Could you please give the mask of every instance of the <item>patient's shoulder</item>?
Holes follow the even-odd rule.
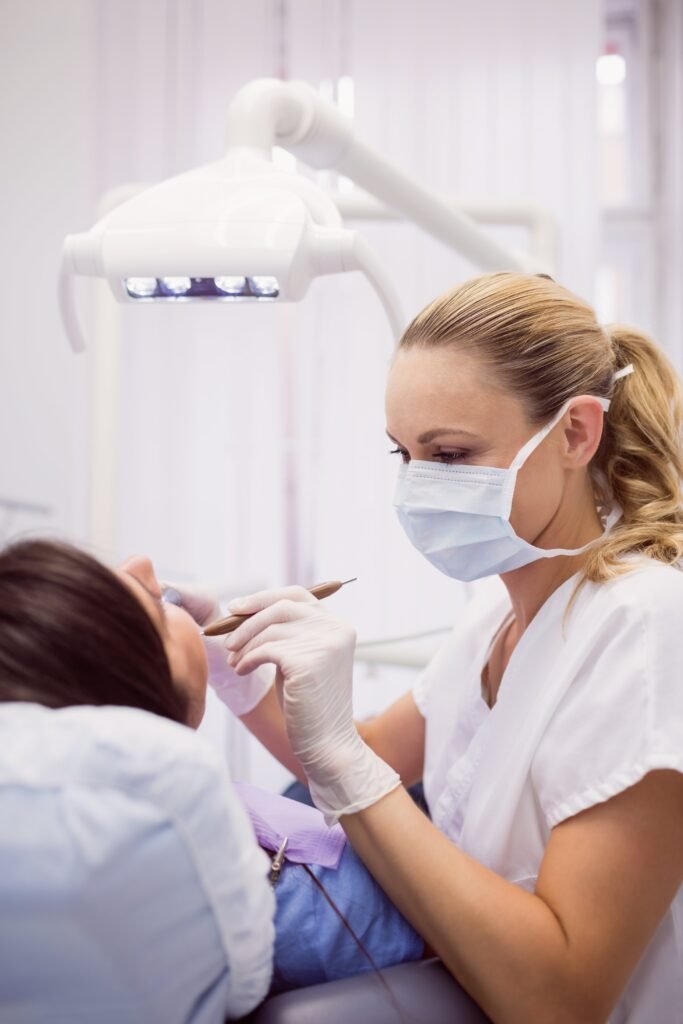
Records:
[[[221,774],[224,766],[211,747],[189,728],[140,709],[118,706],[77,706],[55,709],[27,702],[0,703],[0,782],[12,781],[34,786],[45,784],[56,786],[73,784],[118,786],[122,788],[143,788],[161,773],[175,777],[191,768],[201,776]]]

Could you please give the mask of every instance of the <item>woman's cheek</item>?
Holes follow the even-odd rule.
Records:
[[[194,708],[203,710],[206,697],[208,674],[208,660],[198,627],[190,617],[180,609],[169,607],[167,617],[169,635],[166,644],[166,651],[174,681],[180,685]]]

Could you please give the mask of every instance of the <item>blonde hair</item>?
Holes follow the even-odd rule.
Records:
[[[400,341],[400,348],[452,345],[478,354],[495,382],[521,399],[531,423],[548,422],[568,399],[580,395],[595,395],[611,399],[600,445],[589,467],[597,506],[603,517],[616,501],[624,515],[608,536],[588,552],[580,582],[603,582],[629,569],[622,561],[624,555],[638,553],[671,565],[683,559],[683,510],[681,486],[683,475],[682,402],[681,383],[671,363],[654,342],[637,330],[620,326],[600,327],[591,306],[545,275],[501,273],[475,277],[435,300],[411,322]],[[631,363],[635,372],[615,382],[612,375]]]

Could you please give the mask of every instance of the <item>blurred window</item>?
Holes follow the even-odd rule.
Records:
[[[651,5],[635,0],[605,0],[603,46],[595,66],[597,96],[598,192],[601,211],[601,238],[594,299],[599,318],[602,322],[627,321],[656,333],[656,294],[655,199],[653,189],[654,151],[651,111],[652,80]]]

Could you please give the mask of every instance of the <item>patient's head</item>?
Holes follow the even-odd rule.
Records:
[[[34,540],[17,543],[0,552],[0,701],[33,701],[55,708],[79,704],[113,704],[140,708],[195,727],[203,715],[207,670],[203,647],[197,627],[182,609],[161,604],[159,586],[148,560],[133,558],[114,573],[88,555],[66,544]]]

